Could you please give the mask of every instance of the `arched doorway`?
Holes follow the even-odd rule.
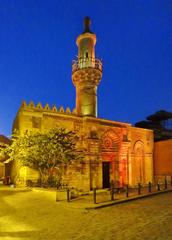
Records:
[[[102,187],[105,188],[109,188],[110,186],[110,182],[115,180],[116,184],[119,180],[119,148],[120,144],[119,143],[120,141],[118,135],[112,130],[108,130],[102,135],[101,142],[101,147],[102,167]]]

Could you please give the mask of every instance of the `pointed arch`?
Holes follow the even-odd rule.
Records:
[[[137,140],[139,141],[136,141],[133,147],[133,153],[132,170],[132,184],[135,185],[139,183],[142,183],[142,185],[145,181],[145,162],[144,144],[141,140]]]

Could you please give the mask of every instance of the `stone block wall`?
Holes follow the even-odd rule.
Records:
[[[144,184],[153,179],[153,160],[152,156],[153,150],[153,132],[149,130],[132,127],[131,124],[117,122],[91,117],[78,117],[68,109],[65,111],[61,107],[59,111],[55,108],[51,109],[47,104],[44,108],[38,104],[36,108],[32,101],[29,105],[23,104],[18,113],[14,122],[14,128],[16,127],[22,135],[25,131],[44,131],[56,127],[64,128],[76,132],[78,139],[77,145],[78,149],[82,149],[84,153],[84,163],[82,164],[77,162],[73,165],[69,166],[63,176],[63,180],[68,186],[87,191],[94,188],[103,188],[103,162],[109,162],[110,165],[109,182],[112,180],[117,182],[121,187],[127,183],[134,185],[138,183],[138,181]],[[34,177],[34,173],[25,170],[26,179]],[[17,172],[17,165],[12,173]]]

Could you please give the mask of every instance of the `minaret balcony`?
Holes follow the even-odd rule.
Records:
[[[72,67],[72,73],[76,72],[77,71],[82,69],[93,68],[98,70],[102,72],[102,61],[100,59],[94,58],[81,58],[77,60],[73,60]]]

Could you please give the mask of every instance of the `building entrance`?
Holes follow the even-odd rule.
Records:
[[[109,188],[110,186],[110,162],[103,162],[102,164],[102,168],[103,182],[103,188]]]

